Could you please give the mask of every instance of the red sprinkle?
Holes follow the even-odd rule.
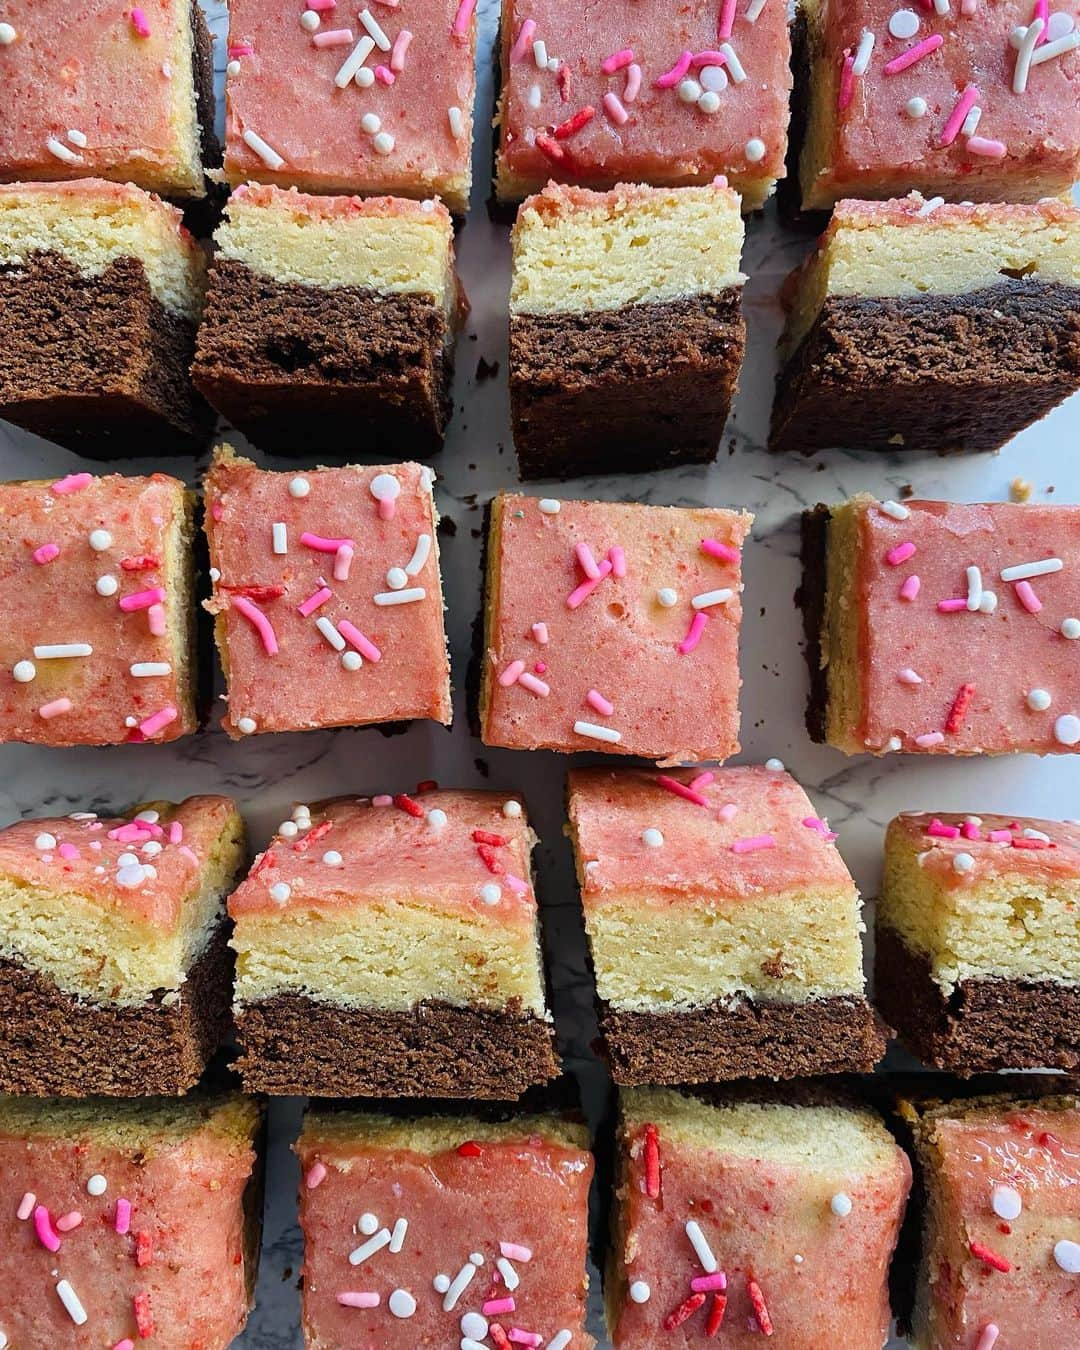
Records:
[[[488,1332],[497,1350],[514,1350],[513,1346],[501,1325],[495,1321],[489,1324]]]
[[[545,133],[538,133],[535,138],[535,144],[548,158],[557,163],[561,163],[567,159],[566,152],[558,142]]]
[[[707,798],[680,781],[667,775],[658,775],[656,782],[665,789],[699,806],[708,806]]]
[[[477,1157],[481,1156],[483,1150],[479,1144],[472,1140],[468,1140],[459,1145],[457,1149],[458,1155],[464,1157]]]
[[[947,733],[955,733],[959,731],[976,691],[976,687],[972,682],[961,685],[955,697],[951,708],[945,720],[944,729]]]
[[[557,86],[559,90],[561,102],[568,103],[570,99],[570,72],[568,67],[564,62],[560,67],[557,73]]]
[[[595,108],[587,104],[554,129],[554,137],[558,140],[566,139],[575,134],[586,126],[595,117]]]
[[[723,1293],[715,1293],[713,1299],[706,1326],[706,1336],[715,1336],[723,1321],[727,1302],[727,1295]]]
[[[478,843],[476,847],[478,854],[488,871],[494,875],[500,875],[504,873],[505,869],[492,847],[484,843]]]
[[[988,1266],[1002,1273],[1008,1273],[1012,1268],[1011,1263],[1005,1258],[996,1253],[980,1242],[973,1240],[969,1243],[971,1254]]]
[[[415,818],[423,818],[425,814],[424,809],[412,798],[406,794],[398,794],[393,797],[393,805]]]
[[[476,829],[472,833],[471,837],[473,841],[478,844],[485,844],[494,847],[504,847],[508,845],[509,840],[501,835],[480,829]]]
[[[229,593],[245,597],[257,603],[270,601],[279,598],[285,594],[285,585],[255,585],[241,586],[223,585],[222,588]]]
[[[1033,851],[1052,849],[1055,845],[1042,840],[1021,837],[1011,839],[1011,847],[1018,849]]]
[[[425,793],[438,790],[438,784],[436,780],[423,780],[416,785],[416,795],[422,795]]]
[[[297,852],[305,852],[312,845],[324,837],[333,828],[333,821],[325,820],[311,830],[293,844],[293,850]]]
[[[144,1268],[152,1263],[153,1256],[153,1242],[151,1234],[145,1230],[138,1230],[135,1235],[135,1260],[138,1268]]]
[[[706,1301],[706,1293],[697,1293],[691,1295],[681,1304],[666,1316],[662,1323],[664,1330],[669,1331],[675,1330],[690,1318]]]
[[[133,1296],[133,1305],[136,1324],[139,1336],[144,1339],[151,1337],[154,1333],[154,1323],[151,1310],[149,1293],[141,1292]]]
[[[263,871],[275,865],[276,861],[276,856],[272,850],[268,849],[263,854],[250,873],[251,878],[257,877]]]
[[[651,1123],[645,1125],[644,1152],[645,1192],[648,1197],[654,1199],[659,1197],[661,1185],[659,1139],[657,1127]]]
[[[154,555],[147,554],[129,556],[121,559],[120,564],[123,571],[138,571],[156,568],[160,567],[160,560]]]
[[[770,1337],[773,1333],[773,1327],[763,1294],[759,1285],[756,1280],[750,1279],[747,1284],[748,1293],[760,1331]]]
[[[838,94],[838,110],[845,111],[851,103],[854,95],[855,82],[853,69],[854,63],[854,57],[850,48],[845,48],[843,52]]]

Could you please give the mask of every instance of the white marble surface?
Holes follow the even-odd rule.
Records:
[[[494,491],[516,484],[505,381],[509,253],[506,228],[490,224],[485,207],[490,149],[485,130],[492,97],[490,63],[481,52],[474,208],[459,241],[460,268],[473,308],[459,349],[454,417],[445,449],[437,461],[439,509],[456,529],[441,545],[456,692],[454,729],[422,724],[389,741],[372,729],[263,737],[232,744],[217,728],[174,745],[57,751],[10,745],[0,747],[0,824],[24,815],[104,808],[142,798],[218,790],[237,796],[259,848],[291,803],[337,793],[405,790],[429,776],[448,786],[490,785],[524,790],[539,837],[539,886],[555,987],[558,1026],[593,1115],[604,1098],[607,1082],[586,1049],[593,1032],[590,990],[585,977],[580,913],[562,823],[562,783],[570,759],[550,754],[490,751],[469,736],[462,693],[472,620],[478,606],[481,505]],[[883,826],[895,812],[907,808],[1080,816],[1080,778],[1075,757],[948,760],[937,757],[848,758],[808,742],[802,723],[806,684],[793,594],[798,580],[798,512],[810,503],[840,499],[859,489],[899,498],[908,483],[922,496],[966,500],[1005,500],[1014,477],[1030,479],[1036,502],[1080,500],[1080,398],[1075,398],[999,454],[952,458],[837,453],[800,461],[770,457],[763,448],[773,380],[779,282],[808,246],[803,238],[783,234],[771,210],[748,224],[746,310],[751,340],[734,414],[715,465],[643,476],[577,480],[545,489],[565,496],[745,507],[757,516],[745,554],[746,596],[742,648],[742,762],[780,756],[840,832],[839,846],[867,897],[878,886]],[[297,1280],[302,1255],[294,1208],[296,1169],[287,1148],[300,1116],[297,1102],[274,1103],[264,1255],[256,1313],[238,1345],[254,1350],[290,1350],[301,1345]],[[59,474],[84,466],[70,453],[0,425],[0,469],[4,478]],[[321,445],[315,423],[300,466],[338,455],[393,460],[393,444]],[[158,467],[195,483],[206,461],[151,460],[116,465],[121,471]],[[493,31],[497,0],[480,0],[486,53]],[[498,376],[476,383],[478,358],[499,364]]]

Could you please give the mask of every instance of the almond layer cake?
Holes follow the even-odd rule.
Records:
[[[234,803],[225,797],[203,795],[176,805],[158,802],[127,816],[108,818],[87,811],[61,818],[23,820],[0,831],[0,1091],[60,1096],[182,1094],[196,1083],[227,1030],[233,965],[227,942],[225,899],[244,861],[244,830]]]
[[[804,453],[832,446],[889,451],[996,450],[1080,387],[1080,209],[1051,199],[1035,205],[945,205],[916,194],[881,203],[840,201],[814,255],[789,280],[789,305],[770,438],[771,449]]]
[[[437,202],[393,198],[319,197],[250,184],[237,188],[226,207],[226,220],[217,231],[204,321],[200,329],[193,378],[206,397],[229,421],[262,447],[291,450],[303,444],[316,418],[323,438],[354,444],[358,435],[374,446],[388,441],[409,454],[425,455],[439,448],[448,417],[453,345],[464,303],[454,268],[453,228],[449,212]]]
[[[1075,753],[1080,740],[1080,679],[1076,643],[1080,636],[1080,507],[997,503],[968,504],[915,500],[901,504],[860,495],[835,507],[820,506],[804,515],[802,596],[811,684],[807,723],[811,736],[850,754],[903,752],[939,754]]]
[[[569,774],[569,818],[596,983],[605,1051],[617,1082],[634,1084],[704,1082],[759,1076],[782,1078],[871,1069],[884,1052],[884,1039],[864,994],[859,896],[830,831],[798,784],[782,770],[751,766],[666,775],[634,770],[584,769]]]
[[[546,1007],[537,904],[531,880],[530,855],[535,840],[519,799],[486,792],[432,790],[421,793],[335,801],[296,809],[229,901],[237,960],[234,1019],[245,1054],[239,1066],[248,1090],[326,1096],[420,1096],[510,1099],[558,1075],[551,1018]]]
[[[484,1350],[490,1346],[543,1346],[548,1350],[590,1350],[596,1343],[585,1329],[588,1198],[593,1166],[585,1127],[553,1115],[525,1116],[497,1122],[469,1117],[394,1118],[355,1111],[310,1110],[295,1149],[301,1161],[300,1220],[304,1232],[303,1323],[306,1345],[315,1350],[351,1345],[407,1350],[422,1346]]]
[[[666,189],[622,185],[607,194],[551,185],[522,204],[513,233],[513,269],[510,305],[510,386],[515,445],[523,477],[577,477],[585,474],[658,469],[685,462],[708,462],[714,457],[738,381],[745,341],[740,260],[744,231],[738,195],[722,185]]]

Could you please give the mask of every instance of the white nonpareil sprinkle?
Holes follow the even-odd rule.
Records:
[[[80,148],[86,148],[88,141],[87,136],[80,129],[72,128],[67,131],[67,138],[71,143]]]
[[[1040,688],[1033,688],[1026,694],[1026,701],[1029,708],[1034,711],[1044,711],[1051,706],[1052,699],[1049,692]]]
[[[241,716],[236,723],[237,728],[242,734],[247,735],[253,734],[257,728],[256,720],[248,716]]]
[[[375,114],[370,112],[363,115],[361,119],[361,128],[366,134],[373,135],[381,129],[381,119]]]
[[[388,1245],[391,1239],[390,1229],[384,1227],[364,1243],[349,1253],[349,1263],[355,1266],[361,1264],[383,1248]]]
[[[343,859],[341,853],[335,850],[328,850],[322,856],[322,862],[326,865],[332,867],[337,867],[342,865]]]
[[[766,151],[765,143],[759,138],[752,138],[746,143],[745,150],[745,155],[747,160],[752,163],[756,163],[760,161],[764,158]]]
[[[480,890],[480,897],[485,904],[492,905],[498,904],[502,894],[501,887],[496,883],[490,882],[484,884]]]
[[[240,74],[241,70],[241,63],[235,59],[228,62],[226,66],[226,71],[229,76],[234,78]]]
[[[701,85],[694,78],[683,78],[677,88],[677,97],[684,103],[690,104],[695,103],[701,96],[703,91]]]
[[[513,819],[520,818],[522,814],[522,806],[518,801],[510,799],[503,804],[502,811],[504,817]]]
[[[300,16],[300,25],[305,31],[313,33],[320,27],[321,22],[320,15],[315,10],[304,10]]]
[[[547,1350],[566,1350],[572,1339],[572,1333],[566,1329],[561,1329],[548,1343]]]
[[[720,43],[719,49],[727,59],[727,64],[731,80],[737,84],[742,83],[746,78],[746,72],[733,48],[729,42]]]
[[[1071,746],[1080,743],[1080,718],[1072,714],[1067,714],[1058,718],[1054,726],[1054,737],[1061,744]]]
[[[984,589],[980,597],[979,612],[985,614],[991,614],[995,612],[998,602],[996,593],[992,590]]]
[[[110,574],[104,574],[95,581],[95,590],[102,597],[109,598],[116,594],[119,588],[119,584],[118,579]]]
[[[488,1336],[489,1325],[487,1319],[477,1312],[467,1312],[462,1317],[459,1324],[462,1335],[478,1341],[484,1340]]]
[[[978,612],[982,594],[982,579],[980,570],[976,565],[971,565],[966,568],[967,592],[966,604],[968,612]]]
[[[698,73],[698,79],[703,89],[708,92],[722,93],[728,86],[728,78],[726,70],[721,66],[708,65],[701,68]]]
[[[887,500],[880,503],[879,508],[882,513],[893,519],[900,521],[907,520],[910,516],[910,509],[903,505],[893,500]]]
[[[286,554],[288,549],[287,525],[282,522],[276,522],[272,524],[272,547],[273,553],[279,555]]]
[[[393,151],[395,144],[393,136],[389,133],[383,131],[375,135],[372,143],[373,147],[377,153],[384,156],[388,155]]]
[[[724,604],[731,600],[734,593],[730,588],[721,588],[693,596],[691,602],[693,609],[699,610],[717,605]]]
[[[913,96],[905,103],[905,112],[908,117],[914,120],[920,119],[926,115],[928,111],[928,104],[926,100],[920,96]]]
[[[403,1217],[397,1219],[391,1234],[391,1240],[389,1246],[389,1251],[394,1254],[399,1254],[403,1247],[408,1228],[408,1221]]]
[[[453,105],[447,108],[447,114],[450,132],[454,139],[462,139],[465,130],[464,120],[461,108],[455,105]]]
[[[104,529],[95,529],[90,533],[88,541],[91,549],[97,552],[104,551],[111,547],[113,541],[113,537],[109,531]]]
[[[975,861],[974,857],[970,854],[965,852],[960,852],[953,857],[952,864],[954,871],[961,873],[965,873],[969,871],[974,867]]]
[[[696,1221],[688,1220],[685,1225],[685,1232],[704,1271],[708,1274],[714,1274],[718,1268],[718,1263],[705,1237]]]
[[[697,105],[700,111],[710,115],[716,113],[720,107],[720,99],[718,93],[707,90],[702,92],[697,101]],[[754,143],[749,141],[747,151],[747,158],[750,160],[749,145]]]
[[[366,1212],[360,1216],[358,1226],[362,1235],[369,1236],[377,1232],[379,1228],[379,1222],[377,1216],[370,1212]]]
[[[1063,561],[1055,556],[1041,560],[1009,566],[1003,569],[1000,574],[1001,581],[1012,582],[1039,577],[1055,573],[1063,569]]]
[[[1000,1219],[1011,1222],[1018,1218],[1022,1211],[1022,1199],[1019,1193],[1014,1187],[1004,1184],[998,1184],[993,1187],[991,1194],[991,1206],[994,1213]]]
[[[139,662],[131,665],[129,669],[132,676],[136,678],[149,678],[166,676],[171,673],[171,665],[167,662]]]
[[[345,650],[347,643],[339,632],[333,622],[328,618],[324,616],[316,619],[315,624],[316,628],[333,649],[340,652]]]
[[[662,607],[667,608],[674,607],[678,600],[677,592],[673,588],[667,587],[658,589],[656,597],[658,602]]]
[[[381,606],[387,606],[411,603],[423,600],[426,596],[426,590],[422,587],[414,587],[396,591],[376,593],[373,598],[375,604]]]
[[[74,153],[70,148],[54,137],[50,137],[46,142],[46,148],[54,157],[66,163],[73,164],[79,164],[83,162],[82,157]]]
[[[390,51],[392,44],[384,31],[369,10],[365,8],[359,14],[359,20],[375,44],[383,51]]]
[[[301,476],[296,476],[290,480],[288,487],[289,495],[297,499],[302,499],[307,497],[310,491],[310,484],[308,480]]]
[[[1067,617],[1062,622],[1060,628],[1061,635],[1068,640],[1075,640],[1080,639],[1080,619],[1073,617]]]
[[[291,888],[286,882],[276,882],[270,886],[269,891],[270,898],[276,903],[283,904],[287,902],[291,895]]]
[[[561,503],[558,499],[544,498],[539,500],[538,504],[538,508],[543,514],[552,515],[558,514],[561,509]]]
[[[830,1206],[831,1212],[836,1216],[840,1218],[844,1218],[851,1214],[853,1206],[850,1198],[845,1192],[838,1192],[831,1197]]]
[[[1056,1264],[1065,1272],[1071,1274],[1080,1274],[1080,1244],[1070,1240],[1062,1239],[1055,1244],[1053,1253]]]
[[[579,720],[574,723],[574,730],[575,734],[592,739],[610,743],[617,743],[622,740],[620,731]]]
[[[344,669],[349,672],[354,672],[360,669],[364,663],[360,653],[352,650],[347,650],[341,654],[341,664]]]
[[[391,1294],[388,1301],[388,1308],[395,1317],[402,1319],[410,1318],[415,1312],[417,1305],[415,1299],[407,1289],[397,1288]]]
[[[74,642],[61,644],[46,644],[38,645],[33,648],[33,655],[38,660],[45,660],[77,658],[87,657],[93,654],[93,647],[87,643]]]
[[[365,66],[361,66],[356,72],[354,77],[356,85],[361,88],[369,88],[375,83],[375,78],[374,71]]]
[[[80,1326],[87,1322],[87,1314],[80,1300],[71,1285],[66,1279],[61,1279],[56,1286],[56,1293],[72,1321],[75,1325]]]
[[[28,660],[21,660],[15,664],[12,671],[13,679],[18,683],[28,683],[33,681],[36,676],[36,668],[32,662]]]
[[[357,43],[336,74],[334,80],[336,87],[344,89],[355,76],[359,76],[361,68],[368,57],[375,48],[374,40],[369,36],[364,36]],[[372,79],[366,83],[373,83],[374,73],[369,71]]]
[[[652,827],[644,829],[641,836],[642,841],[647,847],[654,848],[662,847],[664,843],[664,837],[662,833],[659,829]]]
[[[891,16],[888,23],[888,30],[891,36],[901,40],[906,40],[915,36],[919,29],[920,21],[918,15],[910,9],[897,9]]]
[[[448,822],[448,818],[445,812],[439,808],[434,808],[427,813],[426,820],[428,825],[432,830],[437,831],[445,827]]]
[[[0,24],[0,45],[9,45],[15,41],[17,33],[14,27],[10,23],[4,22]]]
[[[629,1294],[632,1301],[638,1304],[643,1304],[647,1302],[651,1296],[651,1289],[647,1282],[639,1280],[634,1282],[630,1285]]]
[[[444,1311],[449,1312],[453,1310],[461,1296],[475,1275],[477,1267],[472,1262],[467,1262],[453,1279],[446,1287],[442,1306]]]
[[[870,30],[864,28],[854,58],[852,66],[852,74],[858,77],[865,75],[869,65],[875,43],[875,34]]]
[[[778,758],[773,757],[766,760],[764,767],[769,771],[778,772],[785,772],[785,766],[783,761]]]
[[[394,590],[399,590],[404,588],[407,584],[409,578],[405,569],[398,567],[391,567],[386,574],[386,581],[388,586]]]
[[[101,1174],[93,1174],[86,1182],[86,1192],[93,1197],[98,1197],[105,1193],[107,1189],[107,1179]]]
[[[395,501],[399,497],[401,490],[401,484],[395,475],[391,473],[380,473],[373,478],[369,486],[369,490],[373,498],[380,502],[384,500]]]
[[[285,163],[285,159],[260,136],[248,127],[242,133],[243,141],[270,169],[276,171],[283,167]]]
[[[48,851],[55,849],[57,845],[57,840],[51,833],[43,832],[36,837],[35,842],[35,848],[39,850]]]

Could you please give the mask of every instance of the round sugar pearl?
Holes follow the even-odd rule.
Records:
[[[955,855],[952,861],[953,870],[959,873],[969,872],[974,867],[975,859],[971,854],[966,852],[960,852]]]
[[[395,144],[393,136],[386,132],[379,132],[373,139],[373,147],[378,154],[384,156],[388,155],[393,151]]]
[[[438,808],[434,808],[427,813],[426,820],[429,827],[433,830],[438,831],[445,827],[448,821],[448,817],[444,811]]]
[[[746,143],[745,150],[746,159],[752,163],[756,163],[764,158],[766,151],[766,147],[763,141],[758,138],[752,138]]]
[[[1044,711],[1051,706],[1052,699],[1050,693],[1043,689],[1036,688],[1029,690],[1026,696],[1026,701],[1029,708],[1034,711]]]
[[[235,77],[239,75],[241,70],[241,65],[239,61],[234,59],[227,63],[226,70],[228,76]]]
[[[677,593],[673,588],[667,587],[658,589],[656,598],[659,604],[665,608],[671,608],[677,603],[678,599]]]
[[[723,66],[704,66],[699,72],[699,82],[704,90],[708,92],[723,92],[728,86],[728,76]]]
[[[686,78],[681,80],[677,88],[677,95],[681,102],[689,104],[696,103],[703,91],[701,86],[696,79]]]
[[[487,1337],[489,1326],[487,1319],[475,1312],[468,1312],[460,1319],[460,1329],[463,1337],[471,1338],[476,1341],[482,1341]]]
[[[1000,1219],[1010,1222],[1018,1218],[1022,1211],[1022,1199],[1019,1193],[1014,1187],[1003,1184],[994,1185],[991,1195],[991,1206],[995,1215]]]
[[[36,668],[33,662],[29,660],[21,660],[14,665],[12,673],[14,680],[19,683],[28,683],[33,681],[36,676]]]
[[[395,501],[401,493],[401,485],[397,478],[391,473],[380,473],[373,478],[369,489],[373,498],[378,501]]]
[[[928,111],[928,104],[926,100],[920,96],[914,96],[909,99],[905,105],[905,111],[907,116],[915,120],[920,119],[926,115]]]
[[[288,488],[289,493],[293,498],[300,499],[306,498],[310,491],[310,484],[308,480],[302,476],[299,475],[292,478],[289,483]]]
[[[522,814],[522,808],[520,803],[515,800],[510,799],[503,804],[502,813],[505,817],[513,819],[520,818]]]
[[[109,574],[104,574],[97,579],[95,583],[95,589],[100,596],[108,598],[114,596],[117,592],[119,588],[119,583],[117,578]]]
[[[35,848],[44,851],[50,851],[56,848],[57,844],[57,840],[51,833],[43,832],[36,837],[35,842]]]
[[[1080,743],[1080,718],[1073,714],[1065,714],[1057,719],[1054,726],[1054,737],[1061,744],[1071,746]]]
[[[1080,619],[1072,617],[1067,617],[1062,622],[1060,626],[1061,635],[1065,638],[1071,640],[1075,640],[1080,639]]]
[[[375,114],[370,112],[363,115],[361,119],[361,128],[366,134],[373,135],[381,129],[381,119]],[[392,477],[390,475],[378,475],[372,485],[373,495],[380,495],[374,493],[374,483],[380,479]]]
[[[17,33],[14,27],[10,23],[4,22],[0,24],[0,45],[9,45],[15,41]]]
[[[303,29],[308,32],[314,32],[320,27],[321,21],[319,14],[313,10],[305,10],[300,17],[300,24]]]
[[[322,855],[322,862],[326,865],[332,867],[336,867],[341,865],[343,861],[342,855],[337,850],[329,850]]]
[[[362,1235],[369,1236],[373,1235],[379,1228],[379,1222],[377,1218],[373,1213],[366,1212],[360,1217],[358,1226]]]
[[[1072,16],[1063,9],[1050,14],[1046,31],[1047,41],[1055,41],[1071,34],[1075,26]]]
[[[390,568],[386,574],[387,585],[393,590],[399,590],[405,587],[408,582],[408,575],[404,569],[396,566]]]
[[[500,886],[495,883],[486,883],[481,887],[480,896],[484,903],[490,905],[494,905],[498,903],[501,898],[502,891]]]
[[[699,110],[706,114],[710,115],[716,113],[720,106],[720,100],[718,94],[712,91],[704,91],[698,99],[697,104]]]
[[[852,1202],[850,1198],[846,1193],[838,1192],[831,1197],[830,1204],[830,1208],[833,1214],[842,1218],[847,1217],[852,1211]]]
[[[348,650],[342,654],[340,659],[342,667],[347,671],[353,672],[360,669],[363,663],[362,658],[358,652]]]
[[[538,508],[543,514],[550,515],[554,515],[559,513],[561,509],[561,503],[558,499],[544,498],[539,500],[538,504]]]
[[[281,882],[276,882],[269,889],[270,898],[276,903],[283,904],[290,898],[291,892],[291,888],[287,883]]]
[[[918,31],[920,24],[919,16],[913,10],[901,8],[895,11],[891,16],[888,23],[888,30],[893,37],[903,40],[913,38]]]
[[[94,529],[89,536],[89,542],[91,549],[97,552],[106,550],[112,546],[113,540],[112,535],[106,529]]]
[[[285,838],[295,838],[299,831],[299,827],[295,821],[291,820],[286,820],[281,823],[278,828],[278,833]]]
[[[107,1180],[102,1174],[93,1174],[87,1181],[86,1186],[86,1190],[88,1194],[94,1197],[98,1197],[105,1193],[107,1189]]]
[[[651,1296],[651,1289],[647,1282],[640,1280],[634,1282],[630,1285],[629,1292],[630,1298],[634,1303],[641,1304],[647,1303]]]
[[[434,1276],[433,1281],[433,1288],[437,1293],[444,1294],[449,1290],[451,1282],[450,1278],[446,1274],[439,1273]]]
[[[374,84],[375,78],[373,70],[365,66],[361,66],[357,71],[354,77],[355,83],[361,88],[369,88]]]
[[[641,836],[642,841],[647,847],[654,848],[662,847],[664,842],[664,836],[660,830],[652,827],[644,829]]]
[[[236,723],[237,730],[244,735],[249,735],[254,733],[257,729],[257,725],[254,719],[246,716],[241,716]]]
[[[1080,1244],[1070,1240],[1062,1239],[1055,1244],[1053,1251],[1055,1261],[1060,1268],[1068,1274],[1080,1274]]]
[[[783,761],[774,757],[766,760],[764,767],[768,770],[774,772],[785,772],[785,766]]]

